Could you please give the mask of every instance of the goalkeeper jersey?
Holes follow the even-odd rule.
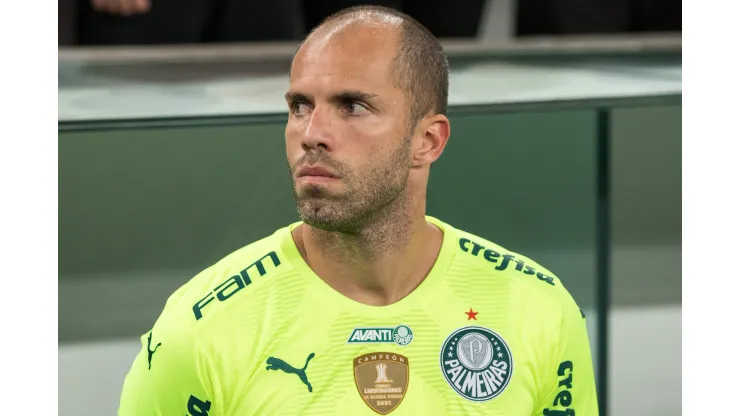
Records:
[[[370,306],[356,302],[335,291],[313,272],[301,256],[290,233],[301,223],[294,223],[231,254],[190,280],[170,296],[152,329],[141,336],[142,347],[126,377],[119,407],[120,416],[171,415],[423,415],[590,416],[598,414],[592,362],[584,315],[557,277],[535,262],[484,239],[455,228],[435,218],[426,218],[445,233],[438,257],[426,279],[408,296],[389,306]]]

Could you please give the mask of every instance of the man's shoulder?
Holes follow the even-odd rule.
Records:
[[[455,259],[467,269],[491,278],[491,284],[495,284],[503,279],[508,283],[513,284],[517,291],[526,293],[533,296],[548,298],[561,305],[573,303],[573,299],[558,276],[542,264],[522,253],[508,249],[490,240],[463,230],[455,229],[457,241],[457,248],[459,252]]]
[[[193,325],[206,320],[220,309],[217,304],[235,303],[235,299],[243,299],[249,295],[253,288],[275,279],[289,270],[282,248],[283,240],[289,228],[281,228],[272,234],[242,247],[227,255],[211,266],[197,274],[175,291],[167,300],[163,313],[177,316]]]

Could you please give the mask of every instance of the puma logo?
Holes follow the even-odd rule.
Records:
[[[151,363],[153,355],[161,344],[161,342],[156,345],[154,349],[155,350],[151,350],[152,332],[154,331],[150,331],[148,338],[147,346],[148,356],[148,363],[149,371],[151,368]]]
[[[281,359],[270,356],[266,361],[267,366],[266,369],[269,370],[281,370],[288,374],[296,374],[303,383],[308,387],[308,391],[312,393],[312,387],[307,378],[306,372],[305,371],[307,367],[309,362],[316,355],[312,352],[307,358],[304,367],[301,369],[297,369],[292,366]]]

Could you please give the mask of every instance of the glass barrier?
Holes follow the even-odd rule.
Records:
[[[59,134],[59,343],[117,338],[135,338],[148,330],[171,292],[224,255],[297,219],[284,152],[285,92],[287,73],[286,63],[114,64],[60,64]],[[611,191],[613,168],[610,152],[614,140],[638,130],[674,137],[680,119],[681,53],[654,54],[597,54],[573,56],[459,57],[452,60],[450,103],[452,136],[444,155],[431,171],[428,201],[428,214],[539,261],[560,277],[587,315],[600,392],[605,402],[606,319],[610,298]],[[655,225],[656,233],[671,233],[670,226]],[[670,115],[655,119],[656,110]]]

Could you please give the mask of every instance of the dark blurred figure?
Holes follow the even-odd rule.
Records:
[[[302,0],[306,18],[305,22],[306,34],[313,28],[317,26],[327,17],[333,13],[348,7],[365,4],[387,6],[403,12],[413,17],[426,27],[438,38],[474,38],[478,35],[486,0],[384,0],[368,1],[346,0]]]
[[[60,0],[60,44],[101,45],[118,45],[269,41],[298,41],[331,14],[345,8],[362,4],[382,5],[404,12],[417,19],[439,38],[478,38],[486,0],[261,0]],[[636,32],[681,31],[681,4],[679,0],[514,0],[516,4],[516,36],[612,34]],[[70,27],[71,16],[77,16],[75,37],[62,26]]]
[[[630,23],[629,31],[634,32],[661,32],[665,31],[676,32],[682,32],[682,2],[679,0],[632,0],[629,2],[632,13],[632,17]]]
[[[282,41],[299,40],[304,32],[300,0],[278,0],[260,1],[238,0],[78,0],[77,42],[81,45],[121,45],[168,44],[219,42]]]
[[[269,41],[296,41],[302,39],[309,31],[332,13],[351,6],[363,4],[383,5],[403,11],[417,19],[438,37],[447,38],[472,38],[477,36],[486,0],[391,0],[369,1],[339,0],[271,0],[261,1],[239,0],[77,0],[77,43],[81,45],[121,45]]]
[[[647,32],[681,32],[681,17],[682,5],[680,0],[521,0],[517,0],[516,26],[518,36],[543,35],[579,35]]]
[[[77,4],[78,0],[58,0],[58,46],[69,46],[74,45],[78,42],[76,40],[77,8]]]

